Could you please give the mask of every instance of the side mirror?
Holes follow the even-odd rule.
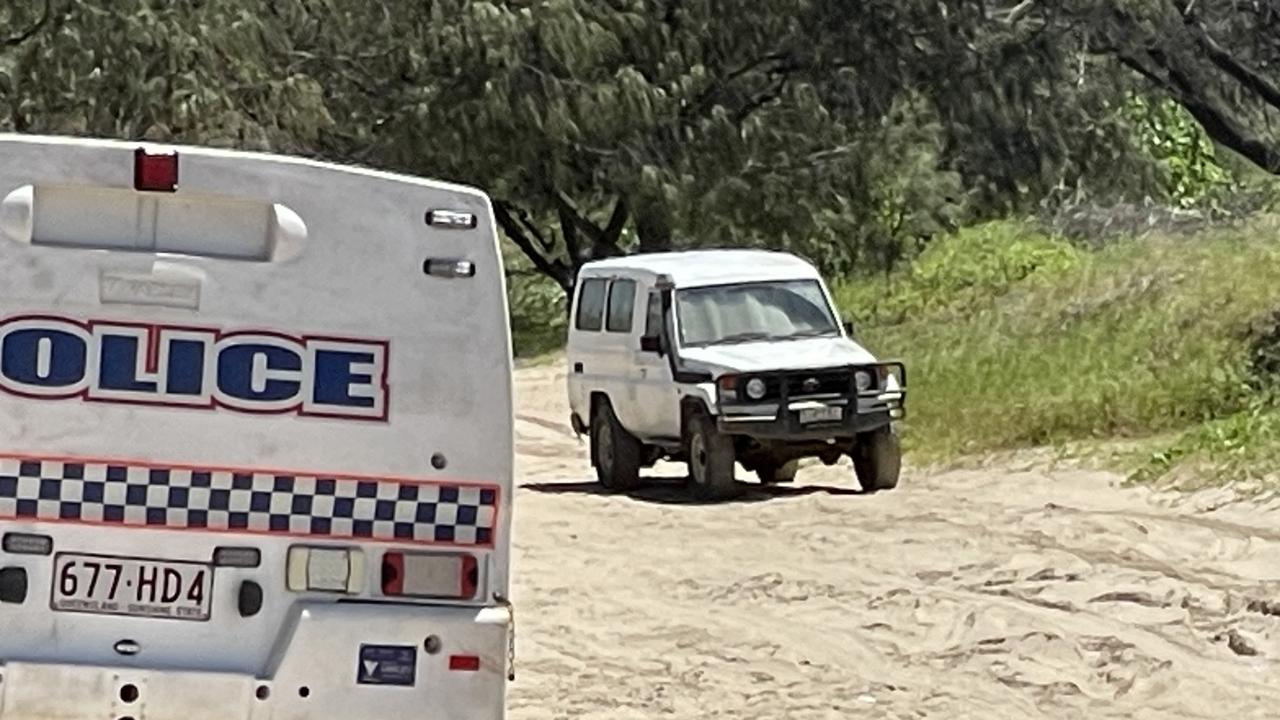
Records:
[[[642,336],[640,339],[640,350],[643,352],[647,352],[661,354],[661,341],[659,336]]]
[[[841,324],[844,331],[847,336],[851,338],[855,336],[855,331],[853,322],[848,320],[844,320]]]

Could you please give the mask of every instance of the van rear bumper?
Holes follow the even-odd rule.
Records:
[[[90,720],[132,718],[139,720],[339,720],[420,720],[425,717],[494,720],[504,718],[509,616],[505,608],[433,608],[354,604],[327,604],[301,608],[291,633],[286,631],[278,656],[263,675],[146,668],[146,649],[129,659],[139,666],[102,666],[8,661],[0,665],[0,720]],[[451,657],[478,658],[478,670],[471,661],[455,669]],[[437,639],[428,653],[427,637]],[[200,658],[200,647],[192,647],[193,657]],[[372,667],[368,664],[389,663],[391,667]]]

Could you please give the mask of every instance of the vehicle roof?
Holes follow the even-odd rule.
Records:
[[[581,273],[586,276],[623,272],[669,276],[678,288],[755,281],[809,279],[820,279],[820,274],[810,263],[790,253],[749,249],[708,249],[701,250],[639,254],[598,260],[584,264]]]
[[[177,142],[132,141],[114,138],[82,137],[0,132],[0,153],[8,145],[36,147],[56,151],[123,149],[130,151],[142,147],[152,151],[177,152],[184,155],[195,155],[228,160],[265,160],[282,167],[312,168],[381,180],[400,182],[473,197],[488,202],[488,194],[480,188],[431,178],[379,170],[351,163],[328,162],[289,154],[271,152],[239,150]]]

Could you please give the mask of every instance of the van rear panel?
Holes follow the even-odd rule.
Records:
[[[93,717],[418,717],[431,706],[443,717],[501,717],[508,634],[506,608],[512,462],[510,344],[501,264],[488,199],[468,188],[287,158],[190,148],[147,150],[125,143],[5,136],[0,143],[0,412],[6,419],[0,450],[0,719]],[[432,210],[455,223],[429,223]]]

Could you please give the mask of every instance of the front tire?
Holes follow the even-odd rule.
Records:
[[[608,400],[602,399],[596,403],[591,424],[591,456],[599,484],[608,490],[621,491],[633,489],[640,484],[640,473],[642,444],[620,424]]]
[[[856,476],[860,483],[864,492],[871,493],[897,488],[901,466],[901,450],[898,436],[891,426],[887,425],[874,431],[859,434],[856,439],[853,454],[853,462]]]
[[[704,414],[697,414],[692,418],[688,432],[688,463],[694,497],[703,500],[715,500],[728,498],[736,494],[736,485],[734,476],[735,464],[735,451],[732,439],[719,432],[712,418]]]

